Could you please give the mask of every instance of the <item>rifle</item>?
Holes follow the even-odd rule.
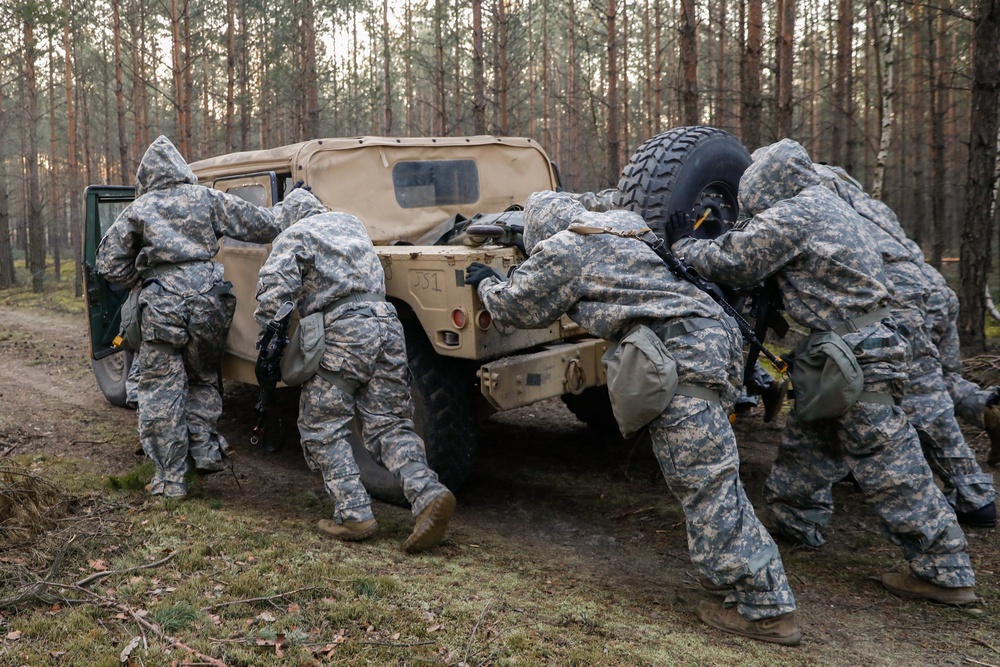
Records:
[[[763,327],[761,337],[757,335],[754,329],[729,302],[719,286],[702,278],[696,271],[674,255],[667,247],[663,239],[649,232],[638,238],[649,246],[664,262],[672,273],[679,278],[687,281],[708,294],[723,310],[728,315],[734,319],[753,353],[753,362],[748,362],[750,368],[755,363],[757,354],[762,352],[780,374],[788,371],[788,363],[772,353],[763,346],[762,339],[766,332],[767,318],[758,318],[759,328]],[[653,235],[655,240],[648,240],[648,235]]]
[[[288,334],[290,316],[295,307],[295,302],[285,301],[272,319],[268,322],[258,343],[259,352],[255,367],[255,373],[260,389],[258,400],[255,406],[257,422],[252,431],[251,444],[261,444],[266,452],[272,453],[281,448],[281,423],[279,419],[276,431],[277,439],[267,430],[268,408],[273,400],[273,396],[277,383],[281,379],[280,360],[289,341]]]

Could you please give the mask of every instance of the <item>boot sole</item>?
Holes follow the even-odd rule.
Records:
[[[439,544],[443,538],[449,522],[454,512],[456,504],[455,496],[450,492],[445,492],[433,500],[428,508],[430,512],[420,521],[404,544],[404,550],[408,553],[415,553],[429,549]]]
[[[889,592],[899,597],[909,599],[919,599],[949,606],[963,607],[975,603],[978,598],[974,595],[969,599],[961,601],[948,600],[908,590],[895,587],[882,580],[881,583]]]
[[[377,532],[378,528],[377,522],[373,523],[369,528],[363,531],[354,533],[330,532],[322,528],[322,522],[317,524],[317,529],[323,536],[332,537],[340,541],[353,542],[360,541],[372,536]]]

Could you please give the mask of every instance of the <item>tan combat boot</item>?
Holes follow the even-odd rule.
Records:
[[[972,587],[947,588],[925,580],[920,579],[909,573],[887,573],[882,575],[881,580],[885,588],[897,596],[909,598],[920,598],[947,605],[960,606],[975,602],[977,598]]]
[[[737,610],[735,606],[725,608],[721,602],[703,600],[698,604],[696,611],[698,618],[710,626],[726,632],[762,641],[791,646],[798,645],[801,641],[801,632],[794,618],[794,611],[774,617],[753,621],[745,619]]]
[[[443,539],[448,523],[454,511],[456,503],[455,496],[449,491],[444,491],[432,500],[428,506],[417,516],[413,530],[404,544],[404,550],[409,553],[417,553],[434,547]]]
[[[378,527],[377,521],[374,519],[363,521],[346,521],[339,524],[332,520],[328,520],[324,519],[319,521],[317,526],[320,531],[337,539],[343,541],[358,541],[363,540],[371,536],[377,531]]]
[[[1000,405],[986,406],[983,413],[985,428],[991,442],[991,447],[987,462],[991,465],[997,465],[1000,461]]]

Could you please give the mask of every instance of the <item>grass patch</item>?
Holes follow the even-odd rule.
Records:
[[[146,484],[150,483],[155,473],[155,467],[152,461],[145,459],[137,467],[121,476],[108,476],[105,480],[105,488],[110,491],[141,491],[145,489]]]

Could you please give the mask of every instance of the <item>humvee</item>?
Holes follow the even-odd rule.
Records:
[[[464,280],[465,267],[477,260],[506,274],[525,258],[519,245],[520,205],[535,191],[560,189],[558,171],[541,146],[529,138],[471,137],[405,138],[369,137],[318,139],[272,149],[233,153],[191,163],[199,182],[267,207],[280,201],[296,180],[303,180],[329,209],[355,214],[368,229],[385,272],[387,297],[396,307],[405,331],[417,430],[424,439],[430,463],[448,487],[459,488],[471,470],[481,416],[560,396],[577,417],[597,428],[613,426],[601,357],[609,343],[589,334],[565,316],[545,329],[522,330],[496,323]],[[711,128],[695,127],[674,129],[650,140],[636,151],[619,184],[620,204],[648,216],[655,231],[675,208],[688,208],[718,225],[735,221],[738,178],[750,161],[746,149],[733,135]],[[134,196],[133,187],[96,185],[86,189],[85,275],[93,369],[101,391],[113,405],[126,405],[125,381],[132,353],[114,347],[124,291],[105,282],[94,270],[96,249],[105,231]],[[254,367],[259,327],[253,318],[257,274],[271,247],[225,239],[217,256],[237,297],[237,309],[225,349],[222,377],[256,385]],[[393,477],[356,442],[354,450],[367,488],[377,497],[399,501],[403,496]]]

